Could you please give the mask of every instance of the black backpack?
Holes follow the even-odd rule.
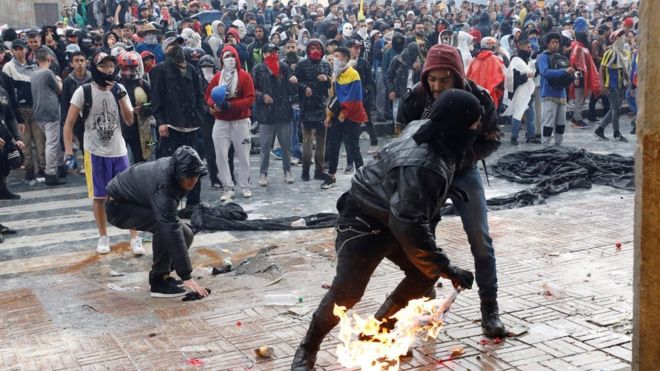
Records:
[[[564,55],[560,53],[547,53],[548,55],[549,69],[562,69],[564,70],[570,67],[570,63],[569,59]],[[574,76],[570,74],[565,74],[561,77],[555,78],[549,78],[547,79],[550,85],[554,88],[558,89],[562,89],[568,87],[574,80]]]

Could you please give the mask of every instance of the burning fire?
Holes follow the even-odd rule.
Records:
[[[410,301],[408,305],[393,316],[397,321],[396,325],[391,332],[381,328],[381,324],[387,320],[380,321],[371,316],[365,319],[355,313],[349,316],[345,307],[335,305],[333,313],[340,318],[340,330],[339,337],[342,343],[337,346],[337,356],[341,365],[345,367],[359,367],[365,371],[379,371],[383,370],[394,371],[398,370],[400,365],[400,357],[406,355],[419,333],[426,341],[429,337],[436,338],[444,322],[445,315],[460,291],[456,290],[446,298],[430,300],[425,298]]]

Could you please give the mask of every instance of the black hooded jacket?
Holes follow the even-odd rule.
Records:
[[[323,57],[318,61],[313,61],[309,57],[300,61],[297,65],[294,74],[297,78],[301,93],[300,98],[301,120],[304,124],[316,124],[320,127],[325,118],[325,106],[331,82],[332,69],[329,63]],[[311,39],[308,44],[306,52],[308,56],[310,47],[315,44],[319,45],[323,51],[323,43],[318,39]],[[304,92],[308,86],[313,91],[310,97],[305,96]],[[328,78],[324,83],[317,79],[320,74],[326,75]]]
[[[177,209],[182,198],[186,195],[187,191],[179,186],[178,179],[182,176],[189,176],[193,174],[199,174],[199,170],[203,164],[197,155],[193,156],[187,151],[177,150],[172,157],[165,157],[155,161],[136,164],[116,176],[107,186],[108,195],[116,200],[131,203],[152,209],[156,221],[156,225],[154,233],[159,235],[159,241],[166,245],[165,247],[170,255],[177,274],[184,281],[191,278],[192,268],[187,249],[181,222],[177,215]]]

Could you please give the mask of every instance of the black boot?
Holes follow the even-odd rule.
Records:
[[[62,165],[57,167],[57,175],[58,177],[63,179],[67,178],[68,174],[68,169],[66,165]]]
[[[311,321],[310,326],[304,338],[295,353],[291,367],[291,371],[309,371],[314,370],[314,366],[316,362],[318,352],[321,344],[326,334],[325,332],[320,330],[317,315],[315,314]]]
[[[486,337],[493,338],[502,338],[506,336],[506,328],[499,318],[499,310],[497,300],[482,300],[481,305],[482,321],[481,323],[483,332]]]
[[[20,195],[12,193],[7,187],[6,181],[6,177],[4,176],[0,176],[0,200],[10,200],[21,199]]]
[[[57,175],[46,175],[45,178],[45,184],[48,186],[56,186],[66,184],[66,180],[58,177]]]

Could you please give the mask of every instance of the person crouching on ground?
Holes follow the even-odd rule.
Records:
[[[191,227],[180,220],[177,215],[177,209],[183,197],[194,188],[200,177],[207,175],[206,167],[196,151],[188,146],[180,146],[171,157],[164,157],[154,161],[134,165],[116,176],[108,185],[107,190],[109,197],[106,207],[106,213],[111,224],[122,229],[131,229],[153,233],[153,264],[149,276],[151,297],[178,297],[186,294],[186,290],[178,285],[182,285],[204,297],[209,293],[191,277],[192,268],[188,252],[195,236]],[[181,281],[170,276],[173,267]]]
[[[445,252],[437,247],[434,235],[441,209],[447,198],[456,166],[463,158],[480,131],[481,104],[473,94],[464,90],[450,89],[440,95],[432,105],[430,119],[412,122],[402,136],[385,145],[368,164],[358,169],[352,180],[351,189],[340,197],[337,203],[339,214],[336,230],[337,272],[330,289],[313,315],[310,327],[295,354],[292,365],[292,371],[312,370],[316,361],[316,355],[324,338],[340,320],[333,313],[334,305],[340,305],[350,309],[360,300],[373,273],[384,258],[391,260],[404,272],[405,277],[388,297],[374,317],[380,320],[389,320],[383,325],[389,327],[395,323],[390,317],[406,306],[410,300],[422,297],[432,289],[439,277],[449,278],[456,287],[471,288],[474,278],[472,273],[452,265]]]

